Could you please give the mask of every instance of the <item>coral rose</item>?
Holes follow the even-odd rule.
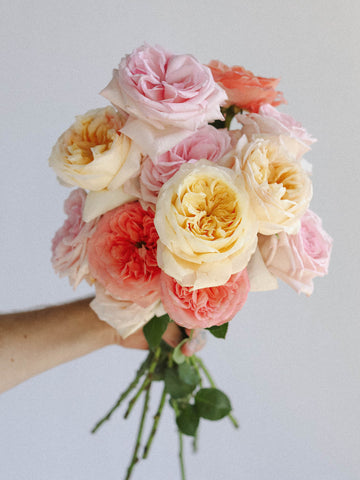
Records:
[[[81,189],[76,189],[70,193],[70,195],[64,204],[64,210],[68,217],[65,221],[63,226],[57,231],[52,241],[52,257],[51,259],[54,270],[62,277],[67,275],[71,284],[75,289],[81,281],[88,276],[89,272],[87,257],[87,247],[88,241],[94,232],[97,220],[85,224],[82,220],[82,215],[87,192]]]
[[[281,92],[275,90],[280,79],[259,77],[239,66],[229,67],[221,62],[213,59],[208,65],[212,72],[215,81],[226,91],[228,98],[227,106],[234,105],[251,112],[258,112],[261,105],[268,104],[276,106],[286,102]]]
[[[120,335],[124,339],[134,333],[145,325],[150,320],[155,316],[161,316],[166,313],[160,301],[158,300],[144,308],[133,302],[124,300],[116,299],[106,292],[102,286],[96,281],[96,296],[89,305],[95,312],[101,320],[106,322],[116,329]]]
[[[314,288],[313,283],[313,277],[327,275],[332,245],[332,238],[323,230],[321,219],[313,212],[308,210],[301,219],[301,229],[296,235],[288,235],[282,232],[277,235],[267,236],[259,235],[259,247],[266,265],[270,272],[287,283],[299,293],[312,294]]]
[[[145,44],[121,60],[119,67],[113,71],[113,78],[101,94],[119,109],[127,112],[130,116],[122,131],[138,143],[144,152],[154,159],[194,132],[198,128],[217,119],[223,119],[219,106],[226,101],[226,94],[214,81],[211,71],[190,55],[176,55],[168,52],[159,46],[153,47]]]
[[[163,272],[161,276],[161,299],[165,309],[171,318],[179,325],[189,329],[200,328],[207,328],[216,325],[220,325],[231,320],[236,313],[241,309],[245,303],[250,287],[246,269],[241,272],[232,275],[228,281],[223,285],[195,290],[182,286]]]
[[[54,169],[60,180],[68,186],[76,186],[93,191],[98,191],[108,188],[113,190],[121,186],[124,182],[138,171],[140,166],[141,154],[138,148],[129,137],[118,132],[125,122],[127,117],[118,113],[111,107],[107,107],[89,111],[85,115],[77,116],[74,124],[62,134],[53,148],[49,161],[50,166]]]
[[[145,308],[159,299],[160,289],[160,271],[156,259],[156,253],[158,236],[154,224],[154,214],[152,210],[144,211],[138,202],[123,205],[106,213],[100,220],[96,229],[89,243],[88,252],[88,258],[91,275],[113,296],[119,299],[132,301]]]
[[[146,202],[156,203],[159,191],[163,184],[167,182],[179,169],[181,165],[188,162],[193,163],[201,159],[205,159],[211,161],[216,161],[228,152],[230,148],[230,137],[227,130],[220,130],[208,125],[198,130],[198,131],[178,144],[169,151],[161,155],[155,164],[148,156],[144,161],[141,170],[139,181],[140,193],[139,191],[140,198]]]
[[[193,164],[183,164],[179,171],[161,188],[156,206],[155,224],[159,235],[158,254],[158,264],[167,274],[173,277],[183,286],[194,287],[195,289],[221,285],[227,282],[232,274],[237,273],[244,269],[256,247],[258,226],[255,214],[250,206],[249,197],[245,187],[243,178],[227,168],[222,167],[205,160],[201,160]]]

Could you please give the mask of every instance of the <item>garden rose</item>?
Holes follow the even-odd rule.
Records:
[[[259,108],[259,113],[241,114],[236,115],[236,119],[243,125],[241,132],[250,138],[254,135],[262,134],[279,135],[286,135],[297,140],[299,145],[297,158],[300,158],[305,153],[310,150],[310,145],[317,141],[310,136],[300,123],[296,121],[289,115],[280,112],[275,108],[270,105],[264,105]]]
[[[236,175],[232,170],[218,166],[206,160],[201,160],[193,164],[183,164],[180,170],[161,188],[156,206],[155,225],[159,235],[158,252],[158,264],[168,275],[173,277],[183,286],[193,287],[196,289],[222,285],[228,281],[231,275],[244,269],[256,247],[258,226],[255,215],[250,206],[249,198],[241,175]]]
[[[252,141],[248,141],[244,134],[239,141],[233,154],[229,154],[224,160],[225,165],[233,168],[237,172],[244,175],[246,186],[251,200],[251,204],[254,209],[259,222],[259,232],[265,235],[269,235],[282,231],[289,233],[295,233],[300,227],[300,219],[308,207],[312,196],[312,185],[308,174],[296,159],[296,152],[289,150],[294,144],[285,140],[290,137],[282,136],[277,137],[269,136],[253,137]]]
[[[206,159],[210,161],[216,161],[228,152],[230,148],[230,137],[226,130],[219,130],[209,125],[207,125],[175,146],[169,151],[161,155],[155,164],[148,156],[144,161],[141,170],[139,181],[140,190],[139,194],[142,200],[152,203],[156,203],[159,191],[163,184],[167,182],[179,169],[181,165],[188,162],[193,163],[198,160],[202,159]]]
[[[64,210],[68,217],[65,221],[63,226],[57,231],[52,241],[52,257],[51,259],[54,270],[62,277],[68,275],[70,284],[76,289],[81,280],[89,276],[89,268],[87,258],[87,244],[96,227],[96,220],[85,224],[82,220],[82,216],[86,194],[85,190],[77,189],[70,193],[70,195],[64,204]]]
[[[114,298],[96,281],[96,295],[89,306],[93,309],[100,319],[106,322],[116,329],[122,338],[124,339],[134,333],[145,325],[150,320],[155,316],[163,316],[165,312],[160,301],[158,300],[144,308],[133,302]]]
[[[124,182],[138,171],[140,166],[141,154],[138,148],[129,137],[118,132],[125,123],[126,115],[117,113],[112,107],[107,107],[89,111],[85,115],[77,116],[74,124],[62,134],[53,148],[49,161],[50,166],[54,168],[60,180],[68,186],[78,186],[93,191],[98,191],[106,188],[115,189],[121,186]]]
[[[327,275],[332,245],[332,238],[323,230],[321,220],[313,211],[308,210],[301,219],[301,229],[296,235],[288,235],[283,232],[276,235],[268,236],[259,236],[259,247],[266,265],[272,274],[286,282],[299,293],[312,294],[314,288],[313,283],[313,277]]]
[[[161,299],[165,309],[171,318],[179,325],[189,329],[200,328],[207,328],[216,325],[220,325],[231,320],[236,313],[241,309],[245,302],[250,288],[246,269],[241,272],[232,275],[228,281],[223,285],[195,290],[191,288],[182,286],[173,278],[163,273],[161,276]]]
[[[126,204],[108,212],[101,218],[88,246],[88,258],[91,275],[115,298],[132,301],[145,308],[149,306],[159,299],[160,293],[160,269],[157,264],[156,257],[156,249],[158,237],[154,224],[154,214],[152,210],[144,211],[138,202]]]
[[[268,104],[276,106],[286,102],[281,92],[275,90],[280,79],[259,77],[239,66],[229,67],[221,62],[213,59],[208,65],[212,72],[214,79],[226,92],[228,96],[228,100],[226,106],[235,105],[242,109],[252,112],[258,112],[261,105]]]
[[[146,44],[121,60],[119,67],[113,71],[113,78],[101,94],[120,110],[127,112],[130,116],[122,131],[139,144],[144,152],[154,159],[160,154],[166,152],[197,129],[216,119],[223,119],[219,106],[226,101],[226,94],[214,81],[210,70],[198,62],[192,55],[176,55],[168,52],[159,46],[153,47]]]

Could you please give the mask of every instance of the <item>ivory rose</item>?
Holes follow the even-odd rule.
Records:
[[[195,290],[191,288],[182,286],[173,278],[163,273],[161,276],[161,299],[165,309],[171,318],[179,325],[189,329],[200,328],[207,328],[216,325],[220,325],[231,320],[236,313],[241,309],[245,302],[250,288],[246,269],[241,272],[232,275],[228,281],[223,285]]]
[[[297,149],[292,153],[293,142],[288,142],[286,136],[254,136],[250,142],[245,135],[240,138],[235,151],[227,156],[222,163],[239,173],[244,175],[247,190],[250,196],[251,204],[254,209],[259,222],[259,232],[265,235],[269,235],[282,231],[289,233],[295,233],[300,227],[300,219],[308,207],[312,196],[312,184],[308,174],[302,167],[300,162],[296,161]]]
[[[273,78],[267,78],[255,76],[252,72],[246,70],[240,66],[229,67],[220,61],[212,60],[208,65],[212,72],[214,79],[226,92],[228,96],[228,100],[225,106],[235,105],[242,109],[252,112],[258,112],[261,105],[268,104],[276,106],[286,102],[283,96],[282,92],[275,90],[280,80]]]
[[[134,302],[144,308],[149,306],[160,298],[160,269],[157,264],[156,257],[156,252],[158,236],[154,224],[154,213],[151,209],[147,211],[143,210],[138,202],[126,204],[108,212],[101,218],[93,235],[90,240],[88,248],[88,258],[91,275],[112,295],[117,298]]]
[[[246,266],[257,245],[258,224],[254,213],[250,206],[249,198],[241,175],[237,175],[231,170],[214,164],[206,160],[201,160],[193,164],[183,164],[179,171],[161,188],[156,206],[155,225],[159,235],[158,252],[158,264],[165,272],[183,286],[193,287],[197,289],[221,285],[227,282],[232,274],[242,271]]]
[[[299,293],[304,293],[310,296],[313,292],[313,278],[327,274],[332,246],[332,238],[323,230],[321,219],[313,212],[308,210],[301,219],[301,229],[296,235],[288,235],[282,232],[277,235],[267,236],[259,235],[259,247],[266,265],[272,274],[286,282]]]
[[[144,152],[154,159],[160,154],[166,152],[197,129],[216,119],[223,119],[219,106],[226,101],[226,94],[215,82],[209,69],[201,64],[192,55],[176,55],[164,50],[161,46],[153,47],[145,44],[121,60],[119,68],[113,70],[113,78],[101,94],[120,110],[127,112],[130,116],[122,131],[139,144]]]
[[[139,194],[141,199],[147,202],[156,203],[158,194],[162,185],[168,181],[179,169],[181,165],[188,162],[193,163],[198,160],[202,159],[206,159],[210,161],[216,161],[228,152],[230,148],[230,136],[226,130],[220,130],[208,125],[198,130],[198,131],[178,144],[169,151],[161,155],[155,164],[148,156],[144,161],[141,170],[139,181],[140,190]]]
[[[161,316],[166,313],[160,301],[158,300],[144,308],[133,302],[114,298],[104,289],[102,285],[96,282],[96,296],[89,305],[95,312],[101,320],[106,322],[116,329],[120,335],[124,339],[134,333],[145,325],[150,320],[155,316]]]
[[[243,125],[241,132],[250,138],[254,135],[262,134],[279,135],[287,135],[292,138],[296,139],[299,145],[299,149],[298,157],[300,157],[310,150],[310,145],[317,141],[304,129],[300,123],[296,121],[289,115],[280,112],[275,108],[268,104],[260,107],[259,113],[241,114],[236,115],[236,119]]]
[[[112,107],[107,107],[89,111],[85,115],[77,116],[74,124],[62,134],[53,148],[49,161],[50,166],[54,169],[60,180],[68,186],[76,186],[93,191],[99,191],[107,188],[112,190],[121,186],[124,182],[138,171],[140,166],[141,154],[138,148],[129,137],[119,132],[126,120],[126,115],[117,113]]]
[[[87,247],[89,239],[92,235],[96,227],[96,220],[85,224],[82,220],[82,215],[87,192],[81,189],[77,189],[71,192],[64,204],[64,210],[67,216],[63,226],[57,231],[52,241],[52,257],[51,259],[54,270],[62,277],[68,275],[70,284],[76,288],[81,281],[89,276],[89,268],[87,258]]]

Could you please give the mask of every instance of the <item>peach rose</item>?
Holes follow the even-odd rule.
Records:
[[[224,285],[196,290],[182,286],[173,279],[164,273],[161,274],[161,299],[165,309],[171,318],[179,325],[189,329],[200,328],[207,328],[216,325],[220,325],[231,320],[234,316],[243,306],[246,300],[250,287],[246,270],[233,275],[230,278]]]
[[[116,112],[112,107],[106,107],[89,111],[85,115],[77,116],[74,124],[62,134],[53,148],[49,161],[50,166],[54,169],[61,181],[68,186],[76,186],[93,191],[99,191],[106,188],[113,190],[118,188],[129,178],[139,170],[141,157],[141,153],[131,139],[119,131],[126,121],[127,116]]]
[[[232,274],[242,271],[246,266],[257,245],[258,222],[252,209],[242,176],[235,174],[232,170],[217,165],[206,160],[201,160],[193,164],[183,164],[179,170],[161,189],[156,206],[155,225],[159,235],[158,252],[158,265],[169,275],[176,279],[181,285],[197,289],[221,285],[227,282]]]
[[[301,229],[296,235],[288,235],[283,232],[276,235],[268,236],[259,235],[259,248],[267,267],[272,274],[286,282],[299,293],[312,294],[314,288],[313,283],[314,277],[327,275],[332,245],[332,238],[323,230],[321,219],[313,212],[308,210],[301,219]]]
[[[101,94],[120,110],[127,112],[130,116],[122,131],[138,143],[144,152],[154,159],[162,153],[166,152],[197,129],[216,119],[223,119],[219,106],[226,101],[226,94],[214,81],[210,69],[198,62],[192,55],[177,55],[170,53],[159,46],[153,47],[145,44],[121,60],[119,67],[113,71],[113,78]]]
[[[64,210],[68,217],[65,221],[63,226],[57,231],[52,241],[52,257],[51,259],[54,270],[62,277],[68,275],[70,283],[75,289],[84,278],[88,277],[89,273],[89,268],[87,258],[87,247],[89,239],[95,231],[97,220],[85,224],[82,220],[82,215],[87,192],[81,189],[76,189],[70,193],[70,195],[64,204]]]
[[[300,219],[308,207],[312,196],[312,184],[308,174],[297,159],[297,141],[288,141],[290,137],[280,136],[254,135],[250,142],[244,134],[240,139],[235,150],[223,158],[220,163],[226,166],[245,178],[245,184],[251,200],[251,205],[255,212],[259,223],[259,232],[265,235],[269,235],[282,231],[292,234],[297,232],[300,227]]]
[[[160,269],[157,264],[156,257],[158,235],[154,225],[154,212],[150,209],[146,211],[142,209],[139,202],[123,205],[106,213],[100,220],[94,233],[90,240],[88,248],[88,259],[91,274],[113,297],[134,302],[145,308],[160,298]]]
[[[213,59],[208,65],[212,72],[215,81],[226,91],[228,98],[227,106],[235,105],[242,109],[252,112],[258,112],[261,105],[268,104],[276,106],[286,102],[281,92],[275,90],[279,82],[279,79],[271,78],[257,77],[251,72],[246,70],[240,66],[229,67],[221,62]]]

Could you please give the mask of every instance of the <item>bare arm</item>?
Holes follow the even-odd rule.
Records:
[[[0,315],[0,393],[9,389],[31,377],[55,366],[82,356],[107,345],[116,344],[129,348],[147,349],[148,345],[141,330],[123,340],[111,326],[100,320],[89,306],[90,298],[71,303],[32,311]],[[164,338],[170,344],[174,346],[181,340],[181,333],[174,324],[170,324]]]

